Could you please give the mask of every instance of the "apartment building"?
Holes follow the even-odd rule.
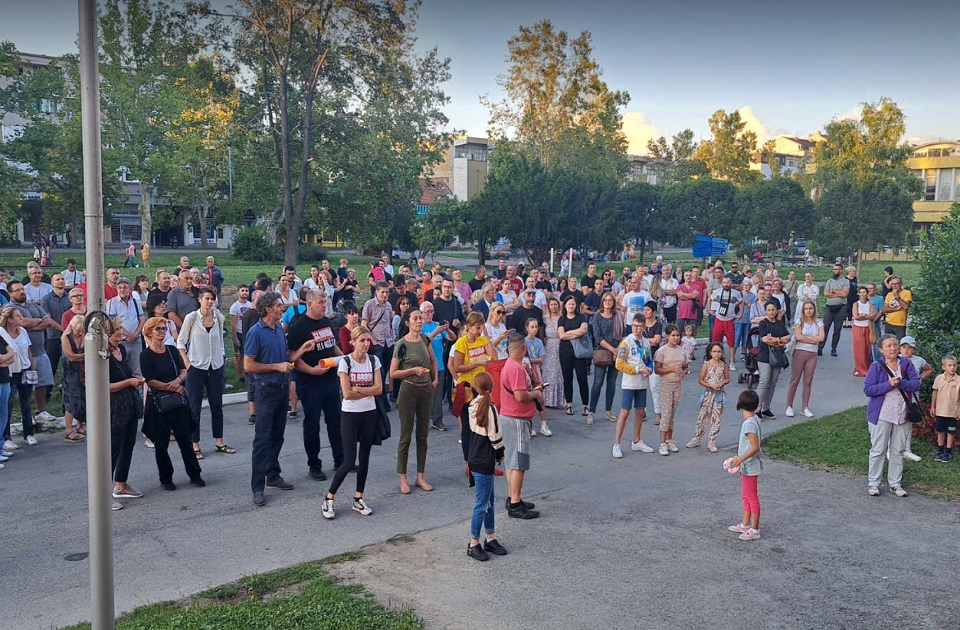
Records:
[[[956,142],[936,142],[914,146],[912,155],[905,163],[924,184],[921,197],[913,203],[915,225],[920,229],[928,229],[932,225],[940,222],[949,214],[950,208],[954,203],[960,202],[960,139]]]

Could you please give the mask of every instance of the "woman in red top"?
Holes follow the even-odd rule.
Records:
[[[339,329],[338,334],[340,348],[343,354],[348,354],[352,352],[354,348],[351,337],[353,329],[358,325],[359,319],[359,311],[355,305],[351,304],[344,308],[344,314],[348,323]]]

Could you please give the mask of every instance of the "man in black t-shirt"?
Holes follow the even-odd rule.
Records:
[[[527,320],[531,318],[536,319],[538,323],[538,337],[542,339],[544,334],[543,314],[541,309],[535,305],[536,297],[536,291],[533,289],[526,289],[521,296],[522,301],[522,305],[513,312],[509,317],[507,323],[507,327],[514,330],[521,335],[526,336],[526,330],[525,328]]]
[[[594,282],[598,276],[596,274],[596,264],[590,263],[587,267],[587,274],[581,278],[580,283],[581,287],[594,287]]]
[[[321,445],[319,423],[322,412],[333,454],[335,470],[343,462],[344,454],[340,431],[341,414],[340,409],[341,400],[336,367],[323,367],[319,365],[322,359],[328,359],[342,354],[336,343],[332,322],[326,317],[326,297],[323,292],[315,289],[307,291],[307,311],[288,326],[287,333],[287,343],[290,360],[295,363],[297,395],[302,402],[304,410],[303,431],[304,446],[311,478],[322,481],[326,479],[319,454]],[[302,347],[311,340],[315,341],[312,348],[300,354]]]
[[[475,292],[481,289],[484,284],[490,280],[487,277],[487,271],[485,266],[481,265],[477,267],[474,279],[470,280],[468,284],[472,291]]]
[[[398,274],[393,277],[393,282],[394,286],[388,294],[388,300],[395,313],[399,313],[399,309],[397,308],[397,304],[401,298],[406,297],[409,301],[411,305],[417,305],[416,296],[409,293],[406,288],[406,277],[402,274]]]

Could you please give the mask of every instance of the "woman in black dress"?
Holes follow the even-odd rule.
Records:
[[[179,352],[164,343],[168,328],[167,319],[160,317],[151,317],[144,325],[144,335],[147,341],[147,347],[140,356],[141,371],[149,388],[149,393],[146,400],[143,432],[155,443],[155,454],[161,486],[170,492],[177,489],[172,479],[173,465],[168,453],[169,435],[172,431],[180,449],[186,471],[193,485],[203,488],[206,484],[200,475],[201,471],[193,446],[192,437],[193,422],[184,387],[187,372]],[[163,410],[162,405],[167,406],[167,411]]]
[[[123,328],[123,318],[116,318],[106,322],[106,328],[109,333],[109,373],[111,444],[111,463],[115,486],[113,492],[113,510],[120,510],[124,505],[116,500],[123,498],[140,498],[144,495],[129,485],[127,481],[133,450],[137,440],[137,431],[140,417],[143,411],[143,403],[140,392],[144,381],[143,377],[135,376],[128,365],[126,352],[121,343],[127,333]]]

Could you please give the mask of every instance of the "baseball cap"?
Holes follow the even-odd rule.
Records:
[[[914,337],[908,335],[900,339],[899,345],[908,345],[916,349],[916,342]]]

